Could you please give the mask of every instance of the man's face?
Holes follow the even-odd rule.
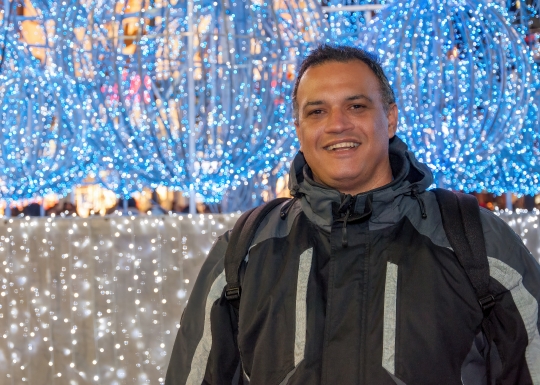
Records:
[[[302,151],[316,181],[337,189],[343,193],[355,194],[388,184],[392,178],[388,154],[388,140],[395,135],[398,114],[396,105],[391,106],[385,111],[378,79],[366,64],[358,60],[352,60],[348,62],[329,62],[309,68],[302,77],[297,90],[298,120],[295,124]]]

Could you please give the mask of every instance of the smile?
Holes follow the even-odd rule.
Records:
[[[342,142],[340,143],[334,144],[326,147],[323,149],[328,150],[347,150],[353,148],[355,148],[359,146],[359,143],[349,142]]]

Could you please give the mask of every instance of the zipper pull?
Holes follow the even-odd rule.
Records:
[[[343,223],[342,238],[342,247],[347,249],[348,245],[347,227],[347,223],[350,213],[350,209],[347,209],[346,215],[345,215]]]
[[[420,197],[416,188],[413,188],[411,192],[412,192],[413,197],[418,201],[420,207],[422,218],[425,219],[427,218],[427,214],[425,208],[425,204],[422,198]]]

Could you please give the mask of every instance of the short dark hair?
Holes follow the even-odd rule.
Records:
[[[299,113],[299,107],[297,101],[297,93],[300,80],[308,68],[328,62],[348,62],[353,60],[357,60],[361,61],[367,65],[377,77],[379,81],[383,105],[386,112],[390,106],[396,102],[394,92],[385,74],[378,58],[374,55],[368,52],[363,49],[349,46],[322,44],[312,51],[303,61],[298,72],[292,95],[294,115],[295,120],[298,121]]]

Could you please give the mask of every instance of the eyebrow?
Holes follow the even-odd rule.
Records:
[[[373,102],[373,100],[369,97],[365,95],[361,94],[356,94],[358,95],[354,95],[347,98],[345,99],[348,101],[356,100],[361,99],[365,99],[369,102]]]
[[[358,95],[353,95],[346,98],[345,100],[348,101],[352,101],[362,99],[364,99],[373,104],[373,100],[369,97],[363,94],[356,94]],[[315,100],[317,101],[310,101],[305,104],[302,109],[304,110],[308,107],[311,106],[315,106],[324,104],[324,101],[320,100]]]

